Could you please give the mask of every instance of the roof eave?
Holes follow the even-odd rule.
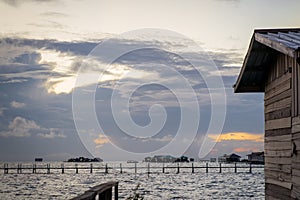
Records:
[[[278,51],[291,57],[294,57],[295,55],[295,49],[293,49],[283,45],[282,44],[275,41],[270,40],[269,38],[263,37],[263,35],[259,33],[254,33],[254,35],[255,41],[256,41]]]
[[[247,63],[249,58],[249,56],[251,52],[253,44],[255,39],[254,36],[252,36],[249,47],[248,51],[245,58],[240,72],[237,80],[233,87],[234,87],[234,93],[239,93],[244,91],[240,90],[240,83],[243,76],[244,72],[246,68]]]

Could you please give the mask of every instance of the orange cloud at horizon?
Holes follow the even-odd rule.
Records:
[[[242,147],[238,147],[240,148],[236,148],[232,151],[239,153],[244,152],[257,152],[262,151],[258,148],[252,147],[254,148],[248,147],[250,148]]]
[[[262,142],[264,141],[264,137],[263,134],[256,134],[244,132],[231,132],[227,133],[224,133],[219,135],[217,134],[209,134],[208,137],[216,141],[217,142],[227,141],[231,140],[240,141],[247,141]]]

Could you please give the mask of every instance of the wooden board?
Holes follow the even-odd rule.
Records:
[[[292,148],[292,144],[291,141],[284,141],[282,142],[265,142],[265,150],[290,150]]]
[[[265,119],[266,121],[271,120],[278,119],[282,118],[291,117],[291,111],[290,107],[285,107],[287,108],[284,108],[272,111],[273,112],[265,113]]]
[[[265,105],[265,113],[268,113],[280,110],[281,109],[287,108],[291,109],[291,102],[292,104],[291,99],[292,101],[291,96],[290,96],[286,98],[275,102],[268,105]]]
[[[288,118],[284,118],[273,120],[269,120],[265,122],[265,130],[272,130],[276,129],[287,128],[291,127],[291,117],[286,117]]]
[[[300,132],[296,132],[298,133],[293,133],[292,135],[292,139],[296,140],[299,139],[300,139]]]
[[[291,173],[286,173],[282,172],[274,171],[267,169],[265,169],[265,175],[267,178],[271,178],[271,179],[283,182],[291,183],[292,181],[292,177]]]
[[[287,142],[291,141],[292,137],[292,136],[290,133],[289,135],[285,135],[273,136],[265,137],[265,142],[272,142],[270,141],[277,142],[282,142],[286,141]]]
[[[292,169],[292,174],[293,176],[297,176],[300,177],[300,170],[298,169]],[[300,183],[299,181],[299,185],[300,187]]]
[[[267,92],[277,87],[282,85],[284,83],[289,80],[291,80],[292,76],[291,73],[287,73],[277,78],[271,82],[266,84],[266,92]]]
[[[266,90],[265,96],[265,100],[267,100],[276,96],[277,95],[278,95],[290,89],[291,89],[291,79],[287,79],[287,80],[283,82],[277,86],[268,90]],[[273,81],[276,82],[276,81],[277,80]]]
[[[275,172],[278,172],[291,173],[291,165],[283,164],[277,164],[267,163],[269,164],[265,165],[265,169],[267,169],[271,170]]]
[[[294,186],[300,187],[300,177],[295,175],[292,176],[292,181],[293,185],[296,185]]]
[[[267,184],[272,184],[279,187],[284,188],[291,190],[292,184],[291,182],[285,182],[281,181],[266,177],[265,181],[266,185],[266,192],[271,189],[267,187]],[[278,188],[277,189],[278,191]]]
[[[273,130],[265,130],[265,137],[273,136],[277,136],[291,134],[291,129],[290,127],[288,128],[279,129]]]
[[[273,103],[279,101],[288,97],[291,97],[292,93],[292,90],[290,89],[285,91],[284,92],[279,94],[279,95],[273,97],[267,100],[264,101],[265,105],[268,105]]]
[[[266,186],[266,199],[273,199],[288,200],[290,199],[291,191],[291,189],[290,188],[282,187],[278,185],[271,183],[266,183],[265,188]],[[272,198],[267,198],[267,196],[271,197]],[[271,182],[273,182],[272,180]]]
[[[272,157],[291,157],[292,153],[291,149],[281,150],[270,150],[266,149],[265,152],[265,156]]]
[[[300,125],[293,125],[291,130],[293,134],[298,133],[300,133]]]
[[[292,160],[291,158],[285,157],[265,157],[265,162],[268,163],[279,164],[277,165],[282,164],[287,164],[287,165],[291,164]]]
[[[292,193],[291,196],[295,199],[300,199],[300,186],[297,185],[293,185]]]
[[[265,199],[268,200],[281,200],[281,199],[271,196],[267,194],[265,194]]]
[[[292,159],[291,169],[292,167],[292,169],[296,169],[300,170],[300,163],[295,161],[295,160]]]

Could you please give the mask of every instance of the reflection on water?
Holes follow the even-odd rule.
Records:
[[[176,174],[176,168],[172,169],[166,169],[164,175],[162,172],[162,164],[155,164],[151,163],[151,172],[155,172],[148,177],[147,172],[147,163],[138,163],[137,167],[145,167],[139,168],[136,175],[133,163],[122,163],[124,173],[120,174],[120,163],[108,163],[109,173],[105,175],[104,170],[94,170],[92,175],[89,170],[80,170],[77,175],[74,170],[65,169],[65,173],[61,174],[61,169],[51,170],[51,174],[45,174],[46,170],[36,171],[44,174],[29,174],[32,170],[22,171],[27,174],[3,174],[3,169],[1,173],[0,199],[68,199],[82,193],[91,187],[108,181],[115,180],[119,181],[119,195],[120,199],[124,199],[129,196],[130,191],[139,183],[140,185],[138,192],[143,195],[146,199],[225,199],[264,199],[264,176],[263,169],[253,169],[253,174],[247,173],[249,169],[239,169],[239,173],[234,173],[234,169],[223,169],[222,173],[218,173],[218,169],[210,169],[210,173],[205,173],[205,169],[196,169],[194,174],[191,173],[191,169],[180,169],[180,173]],[[106,163],[93,163],[94,167],[104,167]],[[61,163],[52,162],[51,166],[61,167]],[[74,163],[64,163],[65,167],[72,166],[74,167]],[[194,163],[194,166],[204,166],[206,163]],[[79,166],[85,166],[89,167],[90,163],[80,163]],[[32,163],[23,163],[23,166],[30,166]],[[177,166],[177,164],[165,164],[165,166]],[[37,164],[46,166],[46,162]],[[180,165],[184,166],[192,165],[188,163]],[[16,163],[9,163],[10,166],[18,164]],[[210,165],[218,165],[211,162]],[[125,167],[131,167],[130,169]]]

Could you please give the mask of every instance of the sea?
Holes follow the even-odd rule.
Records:
[[[0,200],[52,199],[70,199],[83,193],[91,187],[110,181],[119,181],[119,199],[127,199],[135,193],[138,193],[144,200],[193,199],[193,200],[200,199],[264,199],[264,168],[253,168],[251,173],[249,173],[248,164],[237,164],[246,168],[237,169],[237,174],[234,170],[234,164],[222,164],[222,170],[221,174],[217,163],[208,163],[209,167],[214,166],[207,174],[205,168],[194,168],[194,174],[191,168],[192,163],[180,163],[180,170],[178,174],[178,163],[150,163],[148,169],[148,163],[142,162],[135,163],[119,162],[110,162],[92,163],[95,168],[91,174],[89,169],[79,169],[77,174],[74,168],[75,164],[79,167],[90,167],[90,163],[41,162],[37,163],[23,162],[22,167],[29,167],[18,174],[16,170],[9,170],[8,174],[4,174],[4,163],[0,163],[0,174],[1,178],[0,191]],[[45,169],[37,169],[35,174],[32,174],[32,166],[35,163],[39,167],[45,167]],[[194,167],[202,167],[206,166],[206,162],[193,162]],[[47,174],[46,164],[59,169],[51,169],[50,174]],[[72,169],[65,169],[62,175],[61,164]],[[8,163],[9,167],[15,167],[20,163]],[[104,173],[106,165],[109,173]],[[162,173],[163,166],[172,168],[165,168],[164,173]]]

